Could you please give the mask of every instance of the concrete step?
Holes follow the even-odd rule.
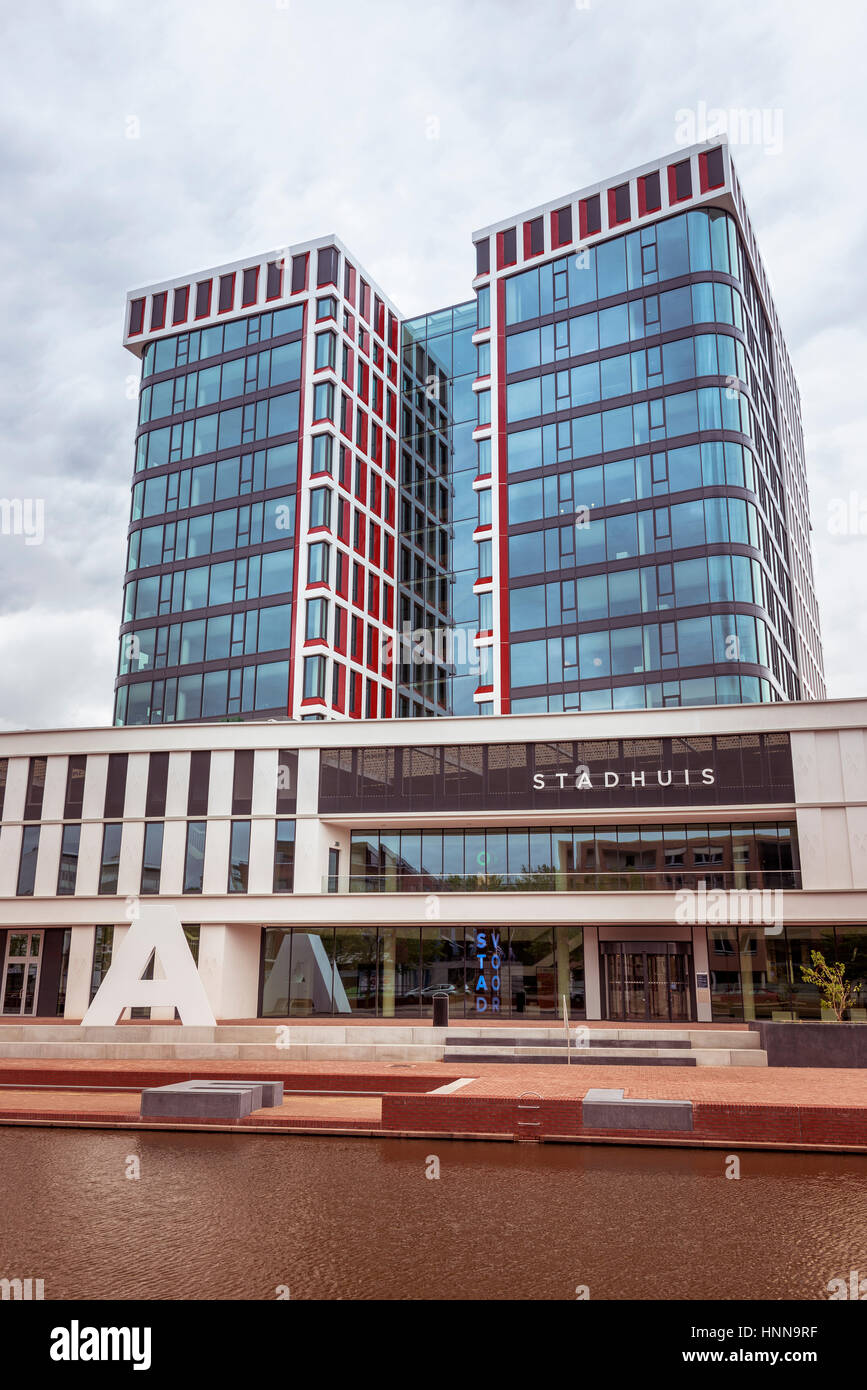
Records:
[[[533,1047],[554,1050],[567,1048],[566,1037],[530,1038],[520,1035],[493,1039],[475,1038],[464,1039],[458,1035],[450,1034],[445,1039],[447,1054],[452,1047],[464,1048],[507,1047]],[[568,1045],[571,1050],[594,1050],[620,1048],[633,1048],[643,1045],[690,1051],[690,1041],[665,1038],[654,1042],[653,1038],[636,1041],[620,1039],[603,1035],[599,1037],[593,1035],[578,1042],[571,1036]]]
[[[7,1043],[0,1040],[0,1058],[42,1060],[225,1060],[229,1061],[262,1060],[279,1064],[301,1060],[349,1061],[356,1060],[381,1062],[400,1061],[440,1062],[443,1058],[443,1045],[434,1043],[291,1043],[285,1046],[236,1043],[178,1043],[173,1045],[149,1043]]]
[[[689,1054],[667,1057],[655,1054],[642,1057],[634,1057],[628,1054],[618,1053],[610,1057],[600,1059],[597,1055],[590,1055],[585,1051],[573,1053],[570,1064],[565,1053],[525,1054],[516,1052],[512,1054],[488,1055],[480,1058],[476,1052],[464,1054],[457,1053],[448,1060],[467,1065],[500,1064],[587,1065],[642,1066],[682,1066],[693,1067],[697,1065],[695,1058]]]
[[[582,1045],[592,1048],[607,1046],[652,1046],[706,1048],[732,1050],[760,1050],[761,1040],[759,1033],[746,1030],[738,1031],[694,1030],[617,1028],[607,1029],[591,1028],[582,1033],[582,1024],[570,1026],[570,1042],[575,1046],[576,1034],[582,1041]],[[461,1046],[519,1045],[545,1043],[553,1047],[566,1045],[564,1029],[469,1029],[452,1026],[445,1035],[446,1048]]]
[[[447,1061],[467,1065],[474,1065],[519,1063],[557,1065],[656,1066],[767,1066],[767,1055],[764,1051],[729,1049],[678,1050],[668,1049],[575,1049],[567,1056],[565,1050],[522,1048],[473,1049],[464,1053],[457,1049],[448,1052]]]

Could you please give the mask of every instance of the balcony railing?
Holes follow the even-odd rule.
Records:
[[[800,870],[709,871],[700,869],[679,871],[624,870],[593,872],[565,872],[540,870],[534,873],[490,873],[444,876],[412,873],[332,875],[322,878],[322,893],[415,893],[434,894],[456,892],[660,892],[699,891],[702,885],[707,892],[792,890],[801,888]]]

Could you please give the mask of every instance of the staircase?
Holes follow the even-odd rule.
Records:
[[[731,1030],[652,1028],[632,1029],[624,1027],[577,1029],[572,1025],[568,1050],[563,1027],[555,1028],[488,1029],[454,1028],[446,1034],[443,1060],[452,1063],[534,1063],[574,1065],[707,1066],[767,1066],[767,1053],[762,1050],[759,1033],[747,1030]],[[582,1044],[576,1044],[576,1031]]]
[[[367,1061],[382,1063],[445,1062],[462,1064],[521,1063],[568,1064],[564,1026],[477,1027],[454,1024],[447,1029],[408,1024],[325,1024],[313,1026],[289,1023],[222,1024],[215,1027],[189,1027],[145,1021],[113,1027],[37,1024],[3,1024],[0,1028],[0,1058],[35,1060],[205,1060],[291,1062],[314,1060],[330,1062]],[[767,1066],[759,1032],[744,1030],[606,1027],[583,1028],[572,1023],[569,1053],[571,1065]],[[576,1046],[576,1034],[586,1045]]]

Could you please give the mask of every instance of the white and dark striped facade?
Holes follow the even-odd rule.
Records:
[[[645,711],[418,720],[374,721],[277,721],[8,733],[0,735],[0,1008],[5,1016],[82,1019],[131,920],[151,903],[171,907],[184,927],[217,1019],[318,1017],[427,1018],[435,989],[449,991],[452,1017],[554,1017],[566,997],[572,1017],[667,1021],[820,1016],[819,998],[800,973],[814,949],[845,963],[849,979],[867,979],[867,701],[853,700]]]

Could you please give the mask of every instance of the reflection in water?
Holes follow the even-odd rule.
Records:
[[[0,1170],[5,1176],[0,1222],[3,1276],[44,1277],[46,1299],[83,1298],[271,1299],[278,1285],[288,1285],[293,1298],[385,1299],[572,1299],[577,1285],[589,1285],[591,1299],[824,1299],[828,1280],[867,1268],[867,1158],[742,1151],[740,1180],[726,1179],[724,1151],[329,1138],[97,1132],[0,1128]],[[441,1160],[440,1180],[425,1178],[425,1158],[435,1151]],[[130,1154],[141,1159],[141,1179],[126,1178]]]

